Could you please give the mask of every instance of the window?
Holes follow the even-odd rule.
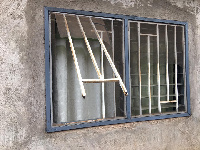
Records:
[[[187,23],[183,22],[143,18],[132,16],[117,15],[91,12],[45,7],[45,43],[46,89],[46,102],[47,132],[66,130],[88,127],[131,122],[188,116],[190,115],[189,94],[188,60]]]

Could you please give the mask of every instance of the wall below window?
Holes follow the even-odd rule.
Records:
[[[165,0],[161,1],[157,0],[132,0],[130,3],[129,0],[71,0],[45,0],[41,1],[37,0],[2,0],[0,3],[0,80],[0,149],[59,149],[152,149],[176,149],[200,149],[200,94],[199,90],[200,84],[200,42],[200,11],[199,13],[200,3],[196,1],[186,0],[181,1],[169,0]],[[45,63],[44,55],[45,51],[44,46],[44,6],[90,11],[129,15],[162,19],[185,21],[189,22],[189,52],[191,99],[191,107],[192,117],[178,118],[164,120],[140,122],[89,128],[53,133],[45,133],[46,126],[45,105]]]

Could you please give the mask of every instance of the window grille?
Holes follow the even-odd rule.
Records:
[[[46,102],[47,132],[51,132],[96,126],[124,123],[139,121],[162,119],[169,118],[190,116],[190,103],[188,56],[188,31],[187,23],[183,22],[168,20],[163,20],[130,16],[108,14],[55,8],[45,7],[45,57],[46,91]]]
[[[120,36],[116,34],[114,36],[114,28],[116,31],[116,23],[121,22],[121,33],[122,31],[122,21],[111,20],[99,18],[65,14],[57,13],[52,13],[51,18],[54,31],[51,32],[52,36],[52,78],[53,76],[52,85],[52,94],[53,112],[54,123],[60,123],[77,122],[75,123],[85,122],[85,120],[98,120],[108,118],[124,117],[124,104],[118,107],[116,96],[121,88],[125,96],[129,95],[123,82],[119,72],[118,72],[114,63],[121,57],[121,62],[123,61],[121,56],[119,54],[124,53],[122,46],[123,41],[122,34]],[[114,49],[114,45],[121,46],[116,60],[114,60],[115,53]],[[121,37],[121,41],[117,44],[114,40]],[[68,84],[69,80],[74,80],[74,83]],[[121,94],[118,98],[123,97],[122,100],[125,97]],[[123,76],[123,69],[122,67],[121,75]],[[117,86],[112,82],[118,82]],[[117,68],[122,64],[118,63]],[[71,76],[75,77],[69,79],[67,79]],[[76,96],[75,100],[72,95]],[[77,82],[79,83],[79,87],[77,86]],[[74,95],[72,91],[76,91]],[[91,111],[97,110],[95,113]],[[122,115],[118,115],[120,111]],[[64,47],[61,50],[60,46]],[[64,86],[66,89],[62,90]],[[74,111],[73,115],[70,113]],[[63,44],[60,44],[61,40]],[[75,70],[76,72],[70,71]],[[82,98],[80,95],[81,92]]]
[[[148,115],[160,113],[177,112],[181,112],[187,110],[186,103],[186,88],[185,63],[185,46],[184,26],[178,25],[163,24],[142,22],[137,22],[129,21],[130,33],[130,53],[131,87],[132,111],[132,115]]]

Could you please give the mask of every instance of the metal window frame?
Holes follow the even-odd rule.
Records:
[[[49,7],[44,7],[44,11],[45,37],[45,75],[46,97],[46,131],[48,132],[52,132],[70,130],[75,129],[92,127],[117,124],[135,122],[143,121],[158,120],[172,118],[183,117],[187,117],[191,115],[190,104],[190,96],[189,73],[189,57],[188,50],[189,52],[188,41],[188,24],[187,22],[183,22],[171,20],[167,20],[148,18],[133,16],[119,15],[87,11],[68,9]],[[120,19],[124,20],[124,39],[125,59],[125,84],[127,88],[127,92],[130,93],[129,76],[130,71],[129,68],[129,52],[128,29],[128,21],[132,20],[135,21],[142,21],[147,22],[160,23],[180,25],[184,26],[185,34],[185,62],[186,82],[186,86],[187,106],[187,112],[181,113],[166,114],[134,117],[131,116],[131,103],[130,96],[129,94],[126,98],[126,118],[122,119],[108,120],[104,120],[93,122],[82,123],[73,125],[54,126],[52,125],[51,106],[51,87],[50,82],[51,84],[50,73],[50,45],[49,40],[50,42],[49,35],[49,16],[50,12],[57,12],[64,13],[81,15],[108,18]]]

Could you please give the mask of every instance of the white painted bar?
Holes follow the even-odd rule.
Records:
[[[104,82],[102,82],[102,117],[104,120],[105,116],[105,96],[104,91],[105,89]],[[104,71],[103,60],[104,62],[103,55],[103,49],[101,45],[101,67],[102,79],[104,79]],[[103,41],[103,32],[101,32],[101,38]]]
[[[150,77],[150,36],[147,36],[147,49],[148,59],[147,57],[148,61],[148,89],[149,103],[149,114],[151,114],[151,89],[150,80],[151,82]]]
[[[94,24],[95,23],[93,23],[91,18],[89,18],[90,22],[92,26],[95,31],[95,33],[100,43],[103,48],[105,54],[110,64],[112,69],[115,74],[115,76],[119,79],[119,83],[125,95],[127,96],[128,94],[127,90],[118,72],[113,62],[112,61],[112,60],[105,46],[98,33]]]
[[[167,25],[165,27],[165,39],[166,53],[166,76],[167,90],[167,101],[169,101],[169,76],[168,63],[168,38]]]
[[[176,100],[172,100],[170,101],[162,101],[159,103],[176,103]]]
[[[83,27],[80,20],[78,16],[76,16],[79,26],[81,30],[82,34],[84,38],[84,40],[85,42],[89,53],[94,66],[96,71],[99,78],[101,78],[101,74],[100,70],[98,66],[95,58],[90,45],[86,35],[84,31]]]
[[[65,16],[64,14],[63,16],[64,20],[66,29],[67,31],[67,33],[70,45],[73,57],[74,62],[76,69],[77,73],[80,86],[80,87],[82,94],[83,98],[85,98],[86,94],[85,89],[83,84],[81,75],[80,70],[77,59],[75,51],[72,40],[69,29],[66,17]]]
[[[159,26],[158,23],[156,28],[157,34],[157,77],[158,91],[158,109],[159,113],[161,113],[161,109],[160,98],[160,72],[159,57],[160,57],[159,54]]]
[[[96,83],[109,82],[119,82],[119,78],[113,78],[109,79],[82,79],[82,82],[87,83]]]
[[[176,26],[174,26],[174,49],[175,63],[175,87],[176,101],[176,110],[178,113],[178,93],[177,78],[178,78],[177,75],[177,54],[176,39]]]
[[[141,73],[140,58],[140,48],[141,50],[140,41],[140,24],[138,21],[138,66],[139,80],[139,105],[140,109],[139,107],[140,111],[140,115],[142,115],[142,107],[141,92]]]
[[[113,63],[115,59],[114,54],[115,54],[114,47],[114,28],[113,19],[111,22],[111,26],[112,40],[112,49],[113,59]],[[114,111],[115,116],[116,118],[116,105],[115,92],[115,82],[112,84],[114,84],[113,89],[114,93],[113,91],[114,95],[113,94],[114,106],[115,104],[114,109],[115,107]],[[115,75],[113,72],[113,77],[114,79]]]

